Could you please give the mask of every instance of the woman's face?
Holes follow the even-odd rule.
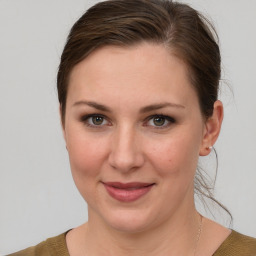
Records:
[[[201,114],[197,96],[187,77],[186,65],[180,60],[173,56],[162,46],[144,43],[135,47],[123,48],[112,46],[104,47],[95,51],[73,69],[70,78],[67,100],[64,133],[74,180],[79,191],[88,204],[89,218],[93,218],[115,229],[132,232],[146,229],[164,223],[172,216],[176,214],[187,214],[193,207],[193,180],[199,155],[205,146],[204,139],[206,132],[206,127]]]

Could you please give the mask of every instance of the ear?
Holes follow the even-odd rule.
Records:
[[[62,107],[63,106],[59,105],[59,113],[60,121],[62,129],[63,136],[65,141],[66,141],[65,128],[64,119],[63,121],[62,114]]]
[[[211,151],[211,149],[218,137],[220,132],[223,119],[224,112],[223,109],[223,105],[221,101],[217,100],[214,104],[214,107],[212,116],[207,119],[205,123],[203,138],[201,145],[199,154],[200,156],[204,156],[208,155]]]

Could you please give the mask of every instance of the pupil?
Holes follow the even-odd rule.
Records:
[[[95,116],[95,118],[94,116],[92,120],[94,125],[98,125],[102,124],[103,120],[103,118],[99,116]]]
[[[154,124],[157,126],[162,126],[165,122],[165,118],[161,117],[158,117],[154,118]]]

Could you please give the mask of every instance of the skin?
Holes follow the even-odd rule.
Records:
[[[200,222],[200,218],[194,206],[194,189],[193,182],[199,156],[210,154],[209,147],[215,143],[220,131],[223,115],[223,107],[220,101],[215,102],[213,116],[206,121],[201,113],[197,95],[188,79],[186,65],[180,60],[172,55],[161,45],[144,43],[130,48],[110,46],[96,50],[74,68],[71,73],[67,98],[65,122],[63,132],[69,156],[72,173],[76,186],[88,205],[88,222],[68,233],[67,238],[68,249],[71,255],[193,255]],[[154,184],[149,192],[134,202],[121,202],[112,198],[107,192],[102,183],[116,181],[124,183],[133,182],[145,182]],[[197,250],[205,255],[211,255],[228,234],[227,230],[205,219],[202,223],[211,230],[219,230],[214,245],[205,249],[203,245]],[[98,115],[100,122],[95,124],[89,115]],[[163,115],[161,125],[155,122],[156,115]],[[204,231],[206,241],[207,236],[215,237],[213,233]]]

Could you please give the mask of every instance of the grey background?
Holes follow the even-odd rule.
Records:
[[[58,113],[57,93],[55,88],[57,67],[67,34],[71,26],[87,7],[98,1],[78,0],[0,0],[0,192],[0,254],[3,255],[35,244],[50,236],[54,236],[80,224],[87,219],[86,205],[76,190],[70,172],[67,154],[62,137]],[[223,77],[221,97],[225,106],[225,116],[222,133],[216,146],[219,159],[218,177],[216,187],[216,196],[232,212],[234,219],[233,228],[243,233],[256,237],[256,101],[256,0],[186,0],[185,2],[200,10],[214,22],[220,37],[220,44],[223,61]],[[222,223],[224,218],[220,213],[217,220]],[[215,163],[211,156],[208,161]],[[232,87],[234,95],[228,86]],[[206,161],[206,166],[212,167]]]

